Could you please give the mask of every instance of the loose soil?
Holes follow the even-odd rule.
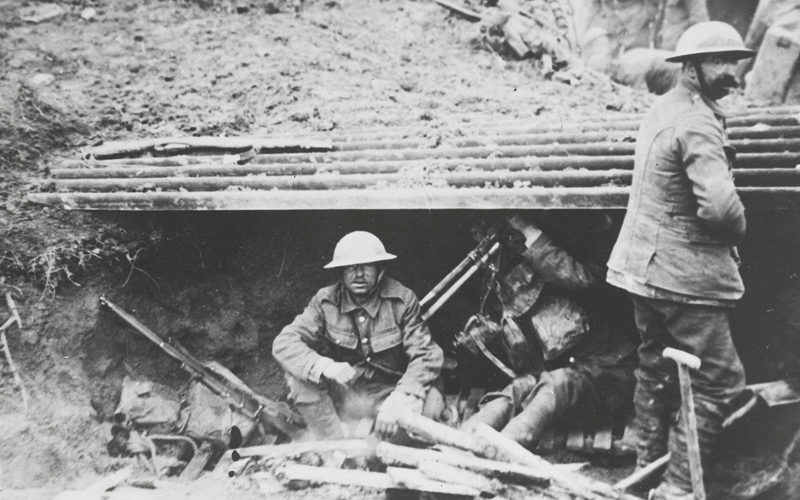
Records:
[[[63,1],[64,15],[37,25],[21,22],[20,11],[41,3],[1,0],[0,9],[0,163],[0,271],[17,296],[25,330],[10,329],[9,342],[33,401],[27,414],[22,411],[20,395],[5,376],[0,387],[0,497],[47,498],[64,489],[80,489],[131,462],[107,456],[105,445],[122,378],[130,373],[178,388],[187,378],[178,366],[98,307],[103,293],[157,332],[176,337],[193,353],[222,362],[259,392],[276,399],[286,396],[280,370],[270,358],[271,340],[298,313],[316,289],[336,278],[320,270],[337,239],[347,230],[373,230],[400,259],[389,272],[422,295],[474,245],[469,229],[486,214],[472,212],[176,213],[146,214],[78,213],[26,203],[29,185],[65,157],[75,157],[81,148],[113,139],[181,135],[239,135],[304,134],[311,132],[451,122],[466,114],[541,120],[584,120],[612,110],[633,112],[645,109],[651,97],[595,79],[570,86],[541,78],[536,61],[505,60],[482,42],[478,26],[450,16],[435,4],[422,1],[138,1]],[[751,379],[764,380],[800,372],[797,311],[798,281],[796,213],[752,215],[751,238],[743,250],[750,293],[736,314],[737,339]],[[263,496],[250,482],[215,479],[164,485],[153,495],[204,498]],[[475,288],[466,288],[431,326],[442,339],[453,334],[477,305]],[[274,495],[295,498],[379,498],[378,494],[345,488],[327,487]],[[760,445],[767,462],[795,431],[788,416]],[[594,468],[592,474],[611,480],[628,469]],[[88,22],[79,16],[87,6],[97,10]]]

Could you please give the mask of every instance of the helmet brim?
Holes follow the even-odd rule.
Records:
[[[331,269],[345,267],[353,265],[362,264],[368,264],[396,259],[398,257],[396,255],[388,253],[373,258],[368,261],[364,261],[359,259],[343,259],[333,260],[324,266],[322,267],[325,269]]]
[[[720,54],[733,55],[739,60],[753,57],[756,53],[755,51],[748,49],[707,49],[709,50],[704,50],[681,54],[676,54],[665,58],[665,61],[670,62],[682,62],[690,59],[694,57],[713,54]]]

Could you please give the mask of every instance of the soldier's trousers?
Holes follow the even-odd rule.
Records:
[[[310,434],[316,439],[342,439],[347,437],[347,432],[343,421],[375,418],[383,402],[395,388],[395,384],[382,380],[368,379],[360,376],[346,386],[324,380],[317,384],[297,378],[287,373],[286,378],[290,390],[289,399],[305,421]],[[422,414],[430,418],[438,418],[444,410],[444,399],[441,383],[437,382],[428,391],[423,407]]]
[[[589,375],[579,370],[570,367],[543,372],[538,379],[533,374],[516,378],[502,391],[489,393],[481,400],[481,409],[465,423],[466,428],[480,422],[500,430],[505,435],[526,447],[533,447],[542,436],[546,432],[558,421],[564,419],[575,425],[598,425],[608,421],[609,417]]]
[[[687,492],[692,490],[686,448],[686,431],[679,416],[680,396],[676,362],[661,356],[664,347],[673,347],[700,357],[702,364],[699,370],[691,370],[692,385],[702,459],[706,462],[721,430],[721,422],[729,411],[729,402],[743,390],[745,377],[743,367],[732,341],[727,308],[679,303],[632,295],[636,324],[642,340],[639,350],[640,363],[636,372],[637,384],[634,396],[638,465],[643,466],[670,451],[672,456],[663,480]]]

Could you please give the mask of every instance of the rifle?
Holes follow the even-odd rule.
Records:
[[[278,430],[289,439],[297,434],[297,426],[302,423],[302,418],[285,403],[274,401],[258,394],[245,385],[232,382],[223,374],[208,367],[190,355],[176,340],[171,338],[167,342],[128,313],[111,302],[104,296],[100,296],[100,303],[109,309],[171,357],[181,363],[182,368],[220,397],[227,401],[232,408],[254,422],[264,424],[269,428]]]
[[[422,318],[425,322],[442,307],[441,306],[473,275],[480,269],[488,265],[488,260],[496,255],[500,248],[499,238],[500,226],[496,225],[491,228],[474,249],[420,301],[420,306],[423,311]]]

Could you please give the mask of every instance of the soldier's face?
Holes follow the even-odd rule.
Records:
[[[729,54],[710,55],[699,62],[699,65],[707,86],[706,92],[711,100],[716,100],[729,94],[731,90],[739,86],[739,82],[736,76],[736,72],[738,60],[736,57]]]
[[[376,288],[380,279],[382,272],[376,264],[357,264],[343,268],[343,282],[345,286],[352,295],[357,298],[361,298],[369,296]]]

